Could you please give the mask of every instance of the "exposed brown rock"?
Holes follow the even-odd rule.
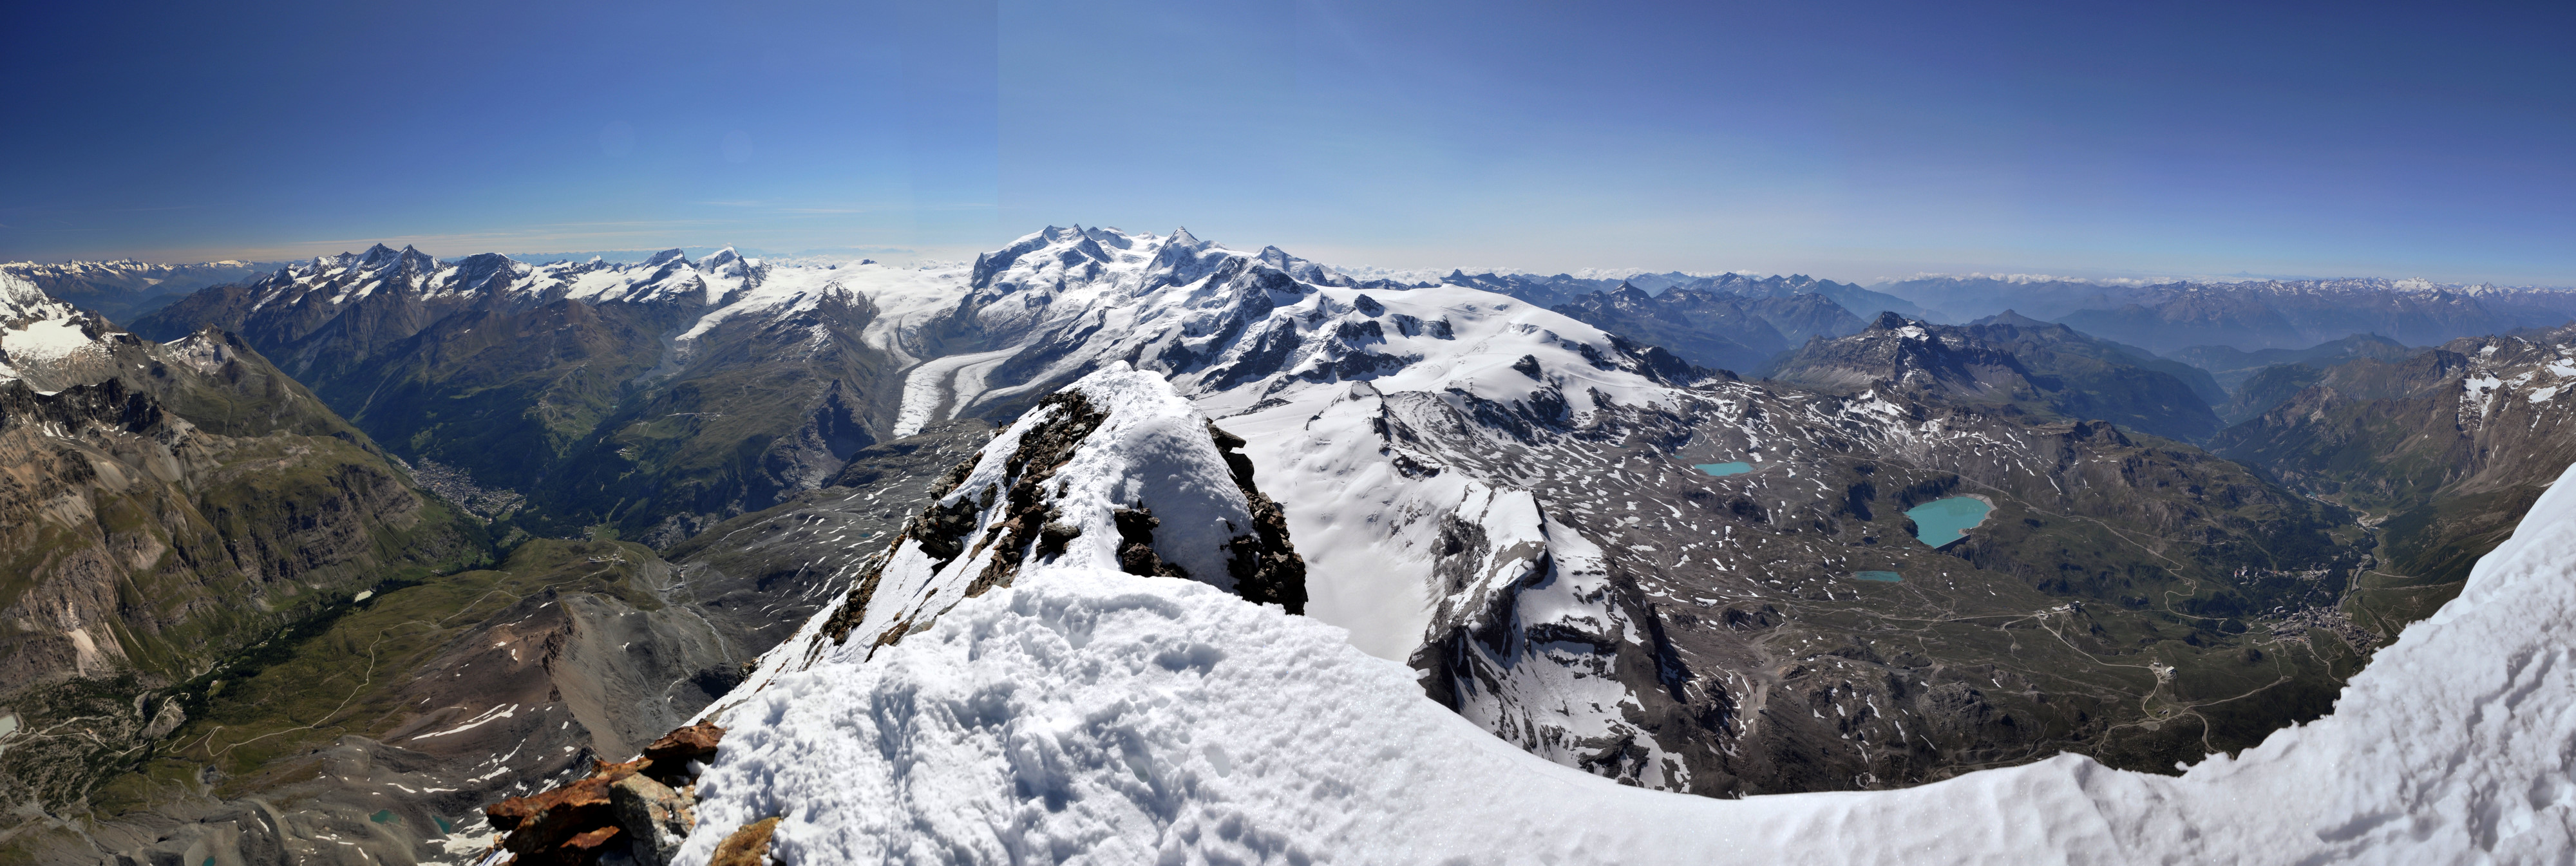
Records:
[[[611,784],[636,775],[649,761],[640,759],[620,764],[597,762],[592,776],[551,790],[523,797],[513,797],[486,808],[485,813],[492,825],[506,833],[499,847],[513,853],[517,866],[570,866],[595,863],[602,852],[599,846],[616,833],[616,820],[609,791]]]
[[[695,823],[693,764],[713,759],[725,730],[708,721],[673,730],[648,746],[643,757],[624,763],[595,762],[591,776],[532,796],[509,798],[484,810],[492,825],[505,833],[497,847],[512,853],[516,866],[590,866],[612,852],[624,851],[637,863],[666,866]]]
[[[778,817],[770,817],[739,828],[720,843],[709,861],[709,866],[769,866],[768,850],[773,833],[782,819]]]
[[[696,724],[673,730],[645,747],[642,757],[651,762],[647,774],[667,785],[681,784],[691,762],[703,762],[713,759],[725,730],[709,721],[701,721]]]

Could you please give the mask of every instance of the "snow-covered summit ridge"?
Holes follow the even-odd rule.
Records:
[[[2178,778],[2112,770],[2076,755],[1894,791],[1711,799],[1628,788],[1532,757],[1420,697],[1409,670],[1356,652],[1330,626],[1243,603],[1211,587],[1079,567],[1046,571],[967,603],[864,665],[840,658],[785,676],[722,715],[728,740],[699,787],[701,821],[678,862],[701,863],[734,827],[783,814],[771,851],[777,862],[1112,863],[1307,862],[1351,857],[1386,863],[2031,862],[2461,863],[2561,861],[2576,853],[2576,669],[2563,638],[2576,618],[2576,483],[2546,493],[2510,539],[2478,563],[2462,595],[2399,638],[2351,682],[2334,713],[2232,757],[2214,756]]]
[[[1562,398],[1568,417],[1590,411],[1596,398],[1650,400],[1684,369],[1654,361],[1598,329],[1513,298],[1456,286],[1366,290],[1327,268],[1268,246],[1251,254],[1200,241],[1182,229],[1164,236],[1076,226],[1036,232],[978,260],[971,275],[970,294],[959,306],[991,343],[1023,347],[995,373],[1002,386],[985,395],[959,394],[958,408],[1060,382],[1113,360],[1165,374],[1183,394],[1220,415],[1316,386],[1359,380],[1380,388],[1426,389],[1512,402],[1549,390]],[[1541,372],[1514,369],[1526,356]]]
[[[397,251],[380,244],[360,253],[346,253],[293,263],[245,285],[249,314],[323,320],[385,293],[441,311],[487,304],[517,310],[566,300],[589,304],[618,302],[672,307],[696,312],[700,318],[677,337],[683,345],[727,321],[748,316],[774,320],[808,312],[825,303],[872,303],[881,315],[868,326],[867,342],[909,361],[900,337],[930,314],[954,304],[963,292],[965,270],[962,266],[906,267],[875,263],[809,262],[783,265],[743,256],[729,246],[692,261],[681,249],[669,249],[634,264],[599,260],[530,263],[492,252],[443,261],[409,246]]]
[[[1161,378],[1118,363],[1085,376],[1024,415],[941,482],[945,489],[881,554],[853,566],[847,598],[817,614],[792,638],[764,657],[746,695],[781,673],[839,661],[859,662],[924,627],[957,603],[1028,577],[1060,570],[1107,570],[1190,580],[1297,613],[1304,605],[1303,566],[1287,539],[1280,509],[1253,486],[1250,461],[1229,452],[1243,442],[1218,430]]]

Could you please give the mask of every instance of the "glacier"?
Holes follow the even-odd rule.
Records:
[[[758,677],[711,712],[732,733],[699,784],[700,820],[678,862],[703,863],[734,828],[781,816],[769,853],[778,863],[1707,863],[1712,862],[2419,863],[2564,862],[2576,855],[2576,673],[2564,635],[2576,627],[2576,489],[2551,487],[2506,542],[2479,562],[2460,597],[2406,631],[2349,684],[2335,712],[2233,756],[2214,755],[2177,777],[2116,771],[2074,754],[1895,791],[1787,794],[1726,801],[1629,787],[1533,755],[1425,698],[1412,670],[1354,648],[1342,628],[1237,598],[1215,583],[1121,574],[1095,553],[1032,559],[1010,584],[961,600],[896,644],[806,654],[815,625],[780,649]],[[1156,467],[1142,457],[1072,459],[1063,489],[1120,490]],[[1168,424],[1188,409],[1121,365],[1118,393]]]

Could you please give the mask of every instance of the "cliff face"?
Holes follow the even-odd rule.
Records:
[[[246,436],[212,432],[174,410],[171,405],[258,407],[262,395],[226,387],[227,383],[279,381],[255,356],[235,355],[206,372],[160,364],[166,400],[114,378],[42,394],[21,381],[0,384],[0,550],[6,550],[8,582],[0,585],[0,615],[16,633],[0,657],[0,693],[75,676],[102,676],[130,668],[154,681],[180,680],[323,598],[357,592],[380,582],[422,575],[476,555],[478,531],[444,506],[424,497],[384,458],[356,439],[287,429]],[[255,425],[243,415],[284,413],[214,414],[215,425],[245,435]],[[148,356],[168,348],[137,344],[128,354]]]

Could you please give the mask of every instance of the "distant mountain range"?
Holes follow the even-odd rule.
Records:
[[[1800,275],[1760,277],[1731,273],[1708,277],[1681,273],[1643,274],[1616,280],[1572,277],[1564,274],[1544,277],[1521,274],[1469,274],[1454,271],[1441,282],[1505,294],[1547,307],[1573,302],[1595,292],[1613,292],[1626,285],[1652,295],[1678,290],[1756,298],[1789,298],[1801,294],[1823,295],[1858,319],[1867,320],[1883,310],[1920,318],[1932,314],[1904,298],[1854,285]]]
[[[24,262],[0,263],[0,272],[15,275],[55,298],[104,315],[114,321],[127,321],[208,286],[248,279],[275,268],[278,264],[230,260],[192,264],[168,265],[119,260],[115,261],[46,263]]]
[[[2175,282],[2141,285],[1940,277],[1895,282],[1879,288],[1932,309],[1935,320],[1964,321],[2012,309],[2030,317],[2068,324],[2095,336],[2167,353],[2196,346],[2224,346],[2247,351],[2302,348],[2357,334],[2377,334],[2407,345],[2431,345],[2462,337],[2503,333],[2521,327],[2554,327],[2576,320],[2576,291],[2439,284],[2416,280],[2359,279],[2237,282]]]

